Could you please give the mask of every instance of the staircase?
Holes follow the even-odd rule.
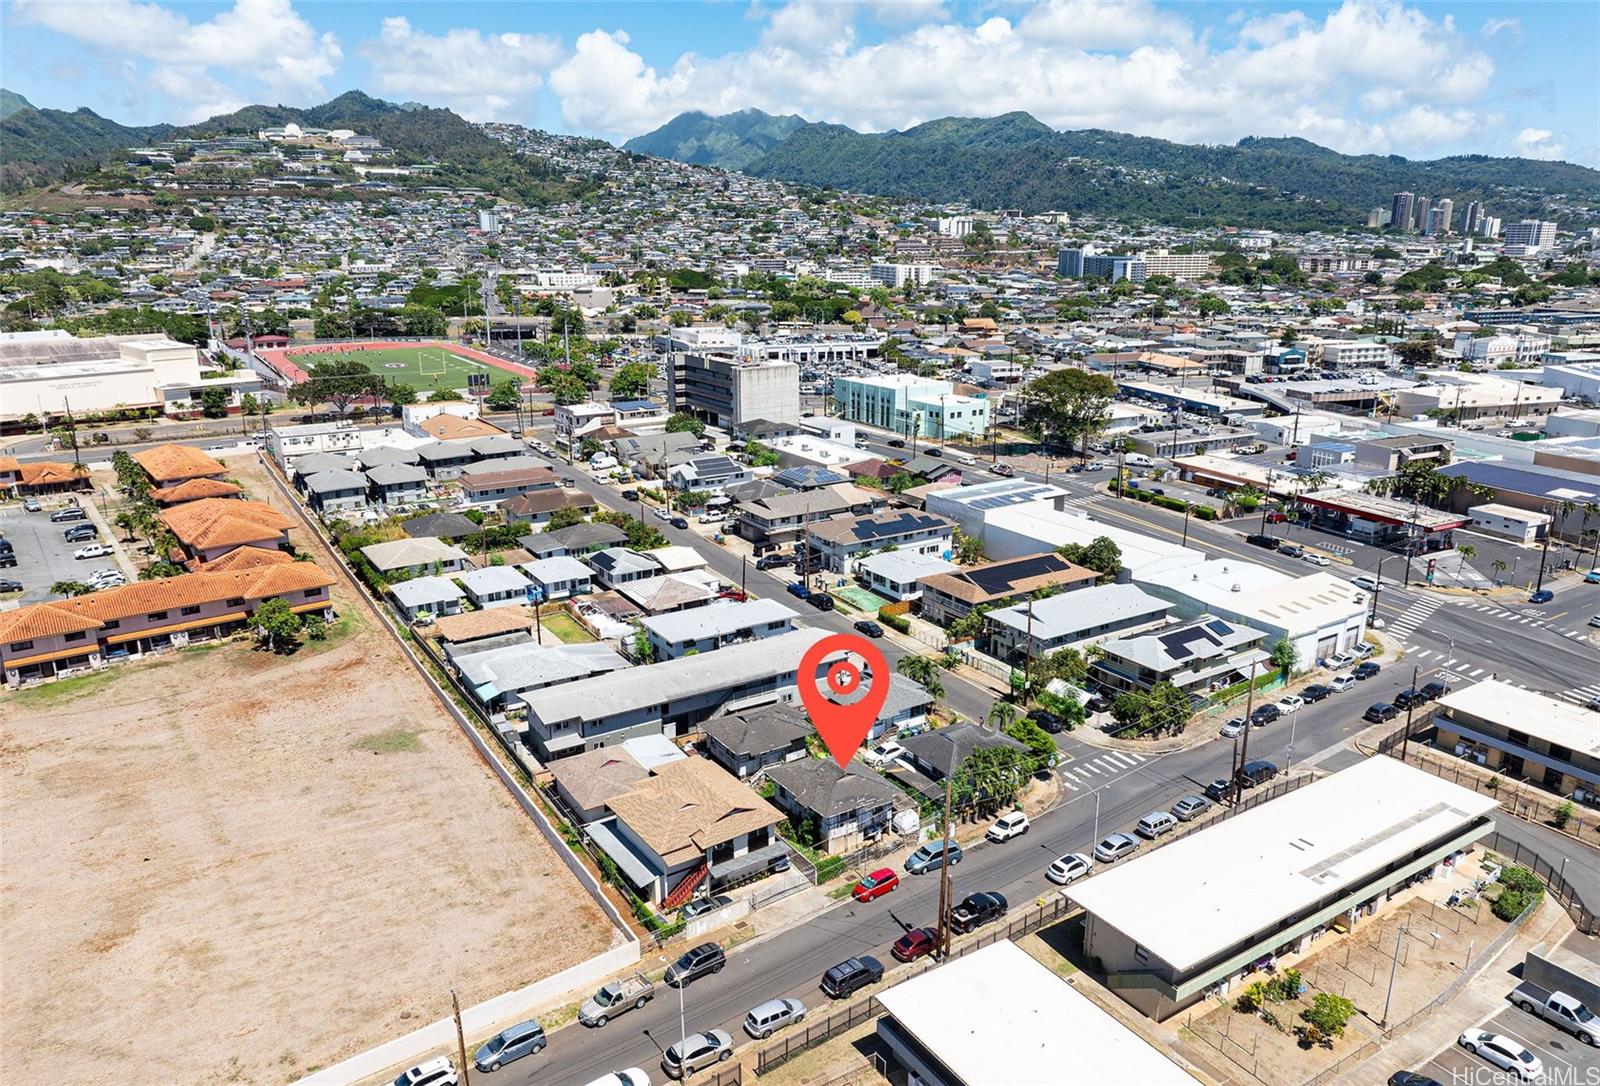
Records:
[[[703,862],[694,869],[673,889],[662,903],[661,910],[664,914],[675,910],[688,902],[701,882],[707,877],[709,870],[708,864]]]

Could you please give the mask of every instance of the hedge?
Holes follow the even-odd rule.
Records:
[[[901,616],[888,613],[880,608],[878,615],[879,622],[901,633],[908,633],[910,629],[910,624],[908,620]]]
[[[842,857],[829,855],[823,857],[815,864],[817,884],[821,884],[829,881],[843,873],[846,865]]]

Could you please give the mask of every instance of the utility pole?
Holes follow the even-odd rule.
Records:
[[[1031,681],[1031,667],[1032,645],[1031,631],[1033,616],[1033,597],[1030,592],[1027,605],[1025,642],[1024,679],[1023,700],[1026,702],[1028,688]]]
[[[1182,546],[1187,547],[1187,534],[1189,522],[1193,507],[1191,503],[1185,506],[1182,540]]]
[[[1548,529],[1545,533],[1538,572],[1534,592],[1536,593],[1541,589],[1547,561],[1550,541],[1552,531]],[[69,408],[69,427],[70,425],[70,406]],[[1552,529],[1554,522],[1554,518],[1552,514]],[[74,443],[76,457],[76,440]]]
[[[1402,762],[1407,761],[1409,740],[1413,714],[1415,692],[1419,676],[1419,665],[1413,665],[1413,678],[1411,686],[1414,696],[1408,699],[1402,745]]]
[[[460,1065],[460,1073],[462,1086],[470,1086],[470,1079],[464,1040],[464,1034],[458,997],[453,987],[451,993],[454,1020],[457,1036]]]
[[[1395,949],[1391,965],[1391,973],[1387,991],[1383,1016],[1380,1022],[1380,1029],[1388,1029],[1389,1014],[1398,966],[1402,941],[1408,929],[1408,925],[1403,924],[1397,929]],[[1470,957],[1466,960],[1470,962]]]
[[[1251,717],[1255,687],[1254,682],[1259,661],[1252,661],[1247,692],[1247,702],[1244,720],[1242,752],[1236,763],[1231,782],[1232,801],[1237,805],[1241,792],[1240,775],[1243,767],[1248,761],[1248,742],[1253,725]]]
[[[940,870],[939,909],[936,948],[941,959],[948,960],[951,937],[949,914],[951,899],[950,877],[951,869],[948,853],[949,843],[953,841],[952,819],[953,771],[946,779],[945,795],[941,828],[941,848],[946,852]]]
[[[76,437],[75,421],[70,404],[70,399],[64,396],[63,399],[67,421],[68,438],[72,447],[75,467],[81,467],[81,458],[79,448],[79,443]]]

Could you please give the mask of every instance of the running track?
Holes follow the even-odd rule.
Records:
[[[304,354],[325,351],[329,353],[370,350],[383,350],[414,347],[420,349],[442,349],[509,373],[531,379],[537,376],[536,370],[531,367],[511,362],[472,348],[445,341],[426,341],[403,340],[399,341],[369,341],[321,344],[256,350],[257,355],[295,383],[302,383],[310,376],[305,369],[289,358],[290,354]]]

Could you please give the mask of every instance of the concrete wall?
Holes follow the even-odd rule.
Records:
[[[1600,981],[1591,976],[1586,977],[1557,964],[1543,956],[1544,948],[1542,944],[1527,951],[1523,967],[1522,980],[1553,991],[1562,991],[1578,999],[1591,1009],[1600,1005]]]

